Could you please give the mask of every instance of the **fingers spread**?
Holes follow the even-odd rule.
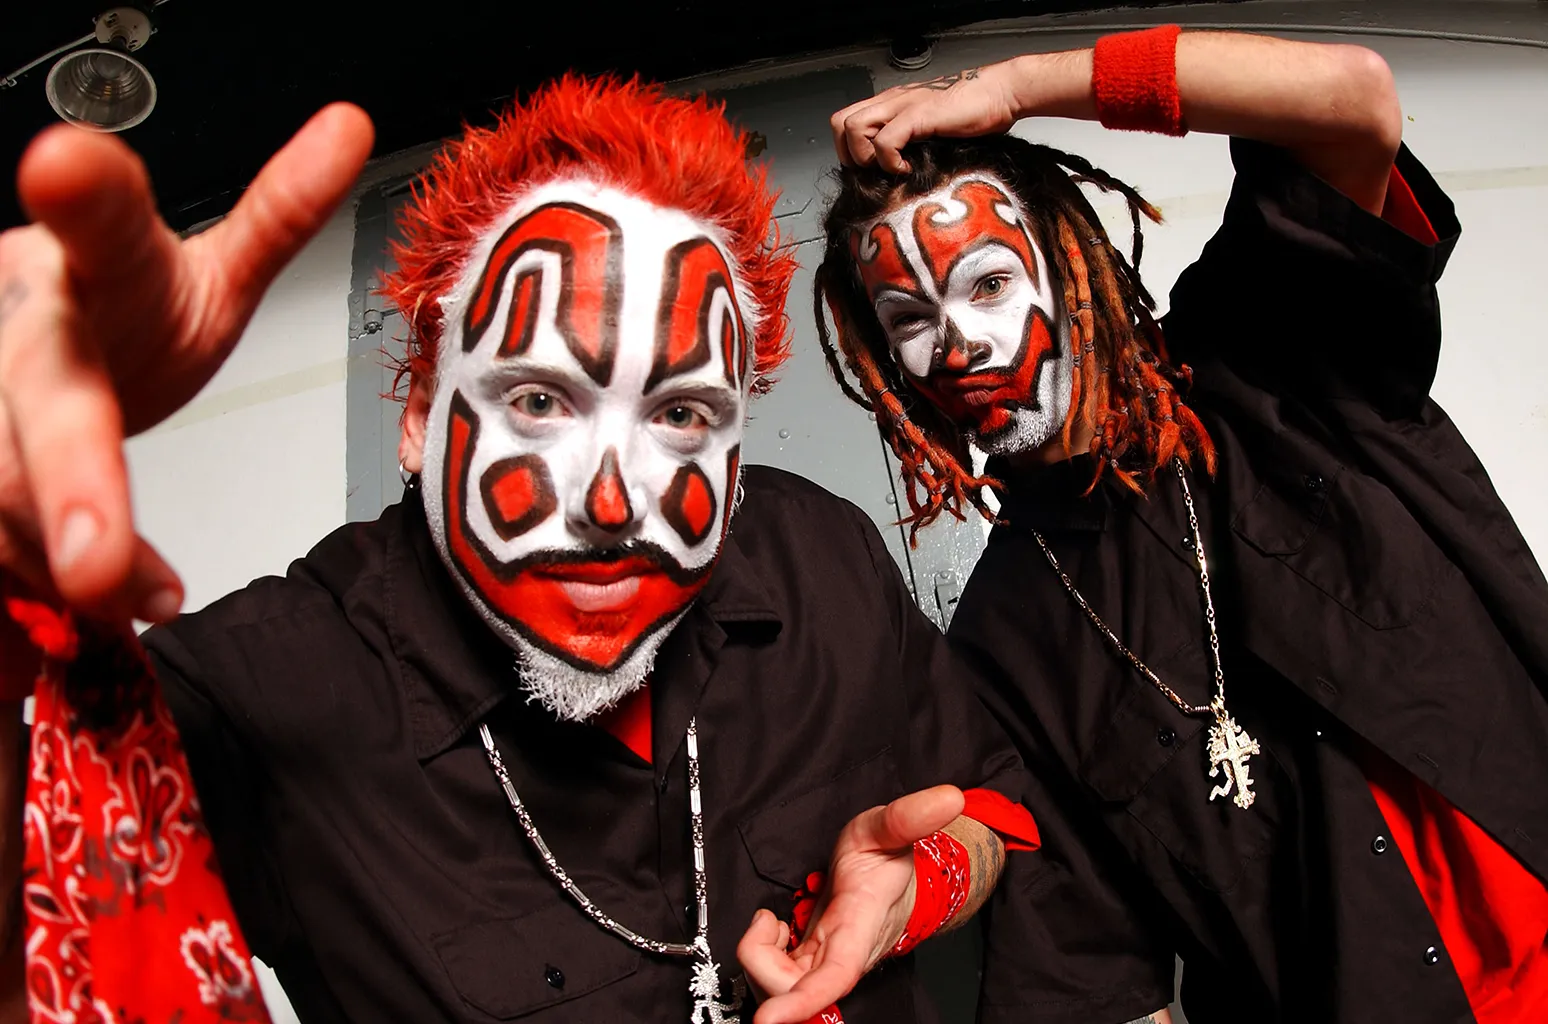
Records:
[[[245,311],[250,310],[270,281],[326,221],[351,188],[371,151],[375,132],[365,112],[349,103],[334,103],[313,116],[261,170],[233,211],[218,225],[190,241],[192,251],[208,257],[203,270],[218,274],[228,290],[223,297]]]
[[[72,278],[84,284],[98,283],[120,275],[143,272],[147,260],[170,260],[176,251],[176,236],[159,220],[149,179],[141,160],[117,137],[58,124],[40,133],[25,151],[17,171],[17,195],[30,217],[47,227],[65,248]]]

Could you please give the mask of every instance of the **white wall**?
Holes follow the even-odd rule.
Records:
[[[1456,201],[1464,233],[1441,285],[1445,320],[1443,356],[1435,393],[1475,447],[1541,562],[1548,560],[1548,362],[1540,312],[1548,204],[1548,49],[1363,33],[1349,38],[1380,51],[1393,66],[1408,115],[1407,140]],[[127,446],[140,529],[184,576],[192,610],[260,575],[279,572],[345,518],[345,371],[353,212],[346,208],[276,282],[228,364],[188,409]],[[1158,200],[1169,223],[1147,231],[1145,278],[1160,297],[1217,225],[1231,176],[1224,140],[1200,135],[1180,140],[1110,133],[1089,124],[1024,122],[1017,132],[1084,155]],[[1532,2],[1418,3],[1386,7],[1391,15],[1371,19],[1372,5],[1281,2],[1123,13],[1123,19],[1247,21],[1276,26],[1332,23],[1368,30],[1370,23],[1548,39],[1548,10]],[[878,88],[981,64],[1025,51],[1087,45],[1096,30],[1027,33],[1025,23],[965,30],[938,42],[932,67],[910,77],[892,70],[878,50],[792,62],[691,83],[708,87],[738,84],[841,63],[870,66]],[[1111,202],[1104,209],[1117,238],[1127,221]],[[1308,297],[1307,324],[1316,327],[1316,297]],[[807,297],[795,296],[794,316],[806,316]]]
[[[181,574],[187,587],[186,610],[196,609],[262,575],[283,573],[287,565],[345,519],[345,386],[353,204],[347,204],[286,269],[268,293],[232,356],[191,405],[127,445],[135,512],[140,530]]]

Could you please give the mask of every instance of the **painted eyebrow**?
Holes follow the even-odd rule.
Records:
[[[879,294],[873,302],[873,307],[879,311],[884,307],[896,306],[912,309],[936,309],[939,304],[934,300],[909,293],[893,291]]]
[[[572,392],[582,392],[596,387],[595,383],[589,376],[562,365],[532,359],[527,357],[518,356],[495,361],[492,373],[498,388],[503,390],[519,383],[550,383]],[[527,380],[532,377],[540,378],[537,380]]]
[[[728,404],[734,403],[737,392],[722,384],[691,380],[684,380],[680,375],[660,382],[644,396],[648,401],[669,393],[674,397],[697,398],[705,401]]]

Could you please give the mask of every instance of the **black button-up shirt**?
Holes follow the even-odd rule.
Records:
[[[254,951],[275,968],[303,1021],[684,1021],[688,1014],[689,963],[642,953],[595,925],[561,892],[521,832],[482,750],[476,726],[489,723],[524,802],[560,863],[603,911],[644,936],[682,943],[694,935],[684,734],[690,716],[698,716],[712,945],[727,977],[736,973],[734,947],[759,906],[786,915],[808,872],[825,868],[839,829],[856,813],[917,788],[948,781],[1021,796],[1020,768],[934,626],[916,607],[872,524],[854,506],[779,470],[748,468],[743,502],[709,585],[662,647],[653,678],[653,755],[649,764],[600,727],[561,723],[518,692],[512,654],[468,608],[434,552],[416,493],[372,523],[342,527],[281,578],[266,579],[145,638],[181,734],[237,914]],[[852,1024],[931,1018],[908,961],[868,976],[841,1007]]]
[[[1471,1021],[1464,993],[1404,858],[1385,849],[1386,827],[1359,765],[1377,750],[1446,797],[1541,878],[1548,874],[1548,584],[1474,454],[1428,394],[1439,354],[1440,324],[1435,285],[1459,231],[1450,202],[1405,148],[1397,163],[1442,241],[1428,247],[1366,212],[1271,147],[1235,140],[1237,179],[1220,231],[1176,284],[1164,328],[1173,357],[1196,370],[1191,399],[1220,449],[1218,477],[1191,476],[1213,580],[1229,709],[1263,747],[1248,763],[1258,800],[1248,811],[1209,797],[1206,719],[1185,717],[1108,644],[1071,600],[1030,533],[1042,532],[1078,589],[1126,645],[1190,703],[1209,702],[1213,672],[1188,519],[1175,473],[1160,472],[1143,500],[1107,482],[1085,497],[1093,472],[1089,456],[1028,473],[995,466],[1009,481],[1003,516],[952,620],[951,637],[990,670],[987,699],[1062,812],[1037,804],[1045,857],[1012,862],[993,905],[984,1002],[986,1021],[1125,1021],[1171,1001],[1174,952],[1184,961],[1182,1002],[1191,1024],[1246,1021]]]

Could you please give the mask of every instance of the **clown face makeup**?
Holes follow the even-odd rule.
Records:
[[[984,173],[956,177],[945,186],[883,215],[852,238],[852,252],[863,283],[896,361],[917,389],[989,453],[1006,454],[1035,449],[1059,434],[1071,404],[1071,370],[1067,321],[1057,313],[1047,264],[1029,229],[1024,211],[1000,180]]]
[[[424,499],[438,550],[474,607],[519,653],[522,678],[530,693],[562,718],[584,720],[641,684],[663,639],[706,583],[731,517],[748,394],[747,331],[730,264],[712,228],[685,215],[607,188],[573,181],[535,188],[490,230],[443,309],[446,318],[425,442]]]

